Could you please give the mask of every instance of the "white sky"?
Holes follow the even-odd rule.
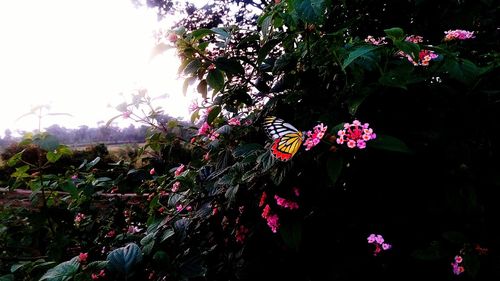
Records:
[[[33,105],[47,104],[51,106],[50,112],[62,112],[71,114],[75,117],[46,117],[42,123],[42,127],[47,127],[54,123],[67,127],[77,127],[84,124],[95,127],[98,121],[106,121],[118,113],[113,107],[123,101],[123,97],[117,94],[123,92],[125,96],[139,88],[147,88],[151,96],[157,96],[168,93],[170,98],[157,101],[157,105],[162,107],[172,116],[188,116],[187,109],[192,97],[184,97],[181,92],[182,82],[176,80],[179,63],[173,51],[149,61],[153,43],[152,31],[158,27],[156,13],[152,10],[134,8],[130,0],[36,0],[8,1],[0,0],[0,136],[7,127],[13,131],[17,129],[30,130],[37,128],[37,119],[32,115],[15,122],[19,116],[30,111]],[[114,105],[109,109],[108,104]]]

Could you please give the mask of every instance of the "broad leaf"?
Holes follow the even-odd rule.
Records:
[[[394,27],[394,28],[385,29],[384,31],[389,38],[394,42],[403,40],[404,36],[404,30],[398,27]]]
[[[215,62],[216,67],[221,70],[227,73],[235,75],[243,75],[244,73],[244,69],[242,65],[238,62],[238,60],[232,58],[230,59],[223,57],[218,57]]]
[[[134,266],[142,261],[142,254],[139,246],[134,243],[131,243],[126,246],[114,250],[108,254],[107,259],[108,262],[107,267],[110,271],[114,272],[126,277],[130,276],[132,274]]]
[[[59,264],[53,268],[47,271],[39,280],[41,281],[45,280],[52,281],[63,281],[70,280],[76,273],[80,265],[79,259],[78,255],[72,259],[68,261],[63,262]]]
[[[221,111],[221,107],[219,106],[213,106],[210,111],[207,117],[207,122],[208,124],[212,124],[212,123],[217,117]]]
[[[326,0],[292,0],[291,3],[293,8],[301,20],[308,23],[321,23],[324,17],[326,6]]]
[[[332,184],[336,183],[342,171],[344,164],[343,158],[341,157],[339,153],[335,153],[330,156],[327,160],[326,166],[327,172],[327,174]]]
[[[208,85],[214,90],[214,94],[218,92],[223,88],[224,84],[224,78],[223,74],[220,70],[216,69],[210,69],[208,72],[207,78],[206,78]]]
[[[348,56],[344,61],[342,67],[344,69],[357,59],[360,57],[365,55],[373,51],[378,48],[378,46],[368,45],[363,45],[359,47],[358,47],[351,51],[350,51]]]

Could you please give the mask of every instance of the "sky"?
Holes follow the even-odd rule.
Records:
[[[173,49],[151,60],[151,51],[154,46],[153,31],[159,27],[168,28],[165,23],[159,24],[154,10],[144,8],[140,9],[135,8],[130,0],[26,0],[22,1],[0,1],[0,136],[8,128],[14,132],[21,130],[29,131],[38,128],[38,121],[34,115],[15,120],[38,105],[50,105],[50,113],[68,113],[73,116],[47,116],[42,119],[42,128],[55,123],[68,128],[76,128],[81,125],[97,126],[99,121],[105,122],[119,113],[113,107],[121,103],[137,89],[146,88],[151,97],[167,94],[168,98],[156,101],[156,105],[164,108],[166,112],[175,117],[188,117],[188,106],[194,96],[183,97],[181,89],[182,81],[177,79],[177,69],[180,64]]]

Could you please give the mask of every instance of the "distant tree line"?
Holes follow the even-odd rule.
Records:
[[[70,128],[66,128],[56,124],[55,124],[45,129],[46,132],[56,137],[61,143],[69,145],[90,144],[104,142],[126,142],[135,143],[144,142],[148,127],[144,125],[137,127],[132,124],[128,127],[122,128],[115,126],[109,126],[91,127],[83,125],[76,129]],[[6,130],[3,138],[0,138],[0,147],[5,147],[11,144],[19,141],[22,137],[14,137],[10,130]]]

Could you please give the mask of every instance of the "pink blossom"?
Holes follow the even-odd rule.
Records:
[[[236,242],[240,243],[244,243],[245,240],[248,233],[249,233],[249,229],[242,225],[240,225],[236,230],[235,236],[236,240]]]
[[[172,186],[171,190],[172,192],[176,192],[178,191],[180,186],[181,186],[181,183],[178,181],[176,181]]]
[[[376,38],[370,35],[368,35],[366,39],[365,37],[365,42],[376,46],[383,45],[387,44],[388,43],[384,40],[387,39],[384,37]]]
[[[126,111],[122,113],[122,117],[125,119],[129,118],[131,116],[132,112],[130,111]]]
[[[88,253],[80,253],[79,256],[79,261],[82,263],[86,263],[88,257]]]
[[[281,207],[293,210],[294,209],[298,209],[299,207],[299,206],[296,202],[280,197],[277,195],[274,196],[274,197],[278,206],[282,206]]]
[[[375,242],[376,241],[375,237],[376,239],[376,235],[374,234],[370,234],[370,235],[367,239],[370,244]]]
[[[149,173],[151,174],[149,175],[154,175],[155,174],[155,170],[156,169],[152,168]]]
[[[75,174],[71,176],[71,179],[74,180],[78,179],[78,175],[76,174]]]
[[[456,263],[462,263],[463,259],[461,256],[457,255],[454,259]]]
[[[385,250],[387,250],[391,248],[392,246],[391,245],[387,243],[383,243],[382,245],[382,249]]]
[[[366,148],[366,142],[376,138],[376,134],[372,132],[374,130],[370,128],[368,123],[363,124],[358,120],[354,120],[352,124],[346,123],[344,125],[344,129],[338,131],[337,136],[336,142],[341,145],[347,142],[347,147],[352,149],[356,147],[360,149]]]
[[[176,210],[179,212],[183,210],[183,205],[181,204],[179,204],[176,206]]]
[[[469,31],[457,29],[458,30],[449,30],[444,32],[445,34],[445,36],[444,41],[461,40],[466,40],[470,39],[475,38],[474,33]]]
[[[377,235],[375,239],[375,240],[378,244],[382,244],[384,241],[384,239],[382,235]]]
[[[370,234],[367,238],[367,242],[370,244],[374,245],[375,247],[373,254],[375,256],[376,256],[383,250],[385,251],[391,249],[392,247],[392,245],[388,243],[385,243],[385,240],[382,235],[378,234]]]
[[[279,222],[279,218],[277,214],[272,214],[267,217],[267,223],[273,233],[276,233],[278,229],[280,226]]]
[[[231,118],[228,122],[229,125],[234,126],[240,126],[241,124],[240,120],[237,118]]]
[[[300,189],[298,187],[294,187],[293,189],[294,195],[295,193],[295,196],[299,197],[300,195]]]
[[[185,168],[184,164],[182,164],[178,167],[177,168],[174,173],[174,177],[175,175],[176,177],[180,175],[184,172]]]
[[[211,128],[209,124],[206,122],[204,122],[201,127],[200,127],[198,131],[198,135],[205,135],[209,133],[207,132],[209,132]]]
[[[77,213],[77,214],[74,219],[74,222],[76,226],[80,226],[78,225],[86,218],[85,214],[81,213]]]
[[[405,41],[417,44],[423,42],[423,38],[422,36],[414,35],[410,35],[405,38]]]
[[[167,37],[168,41],[173,42],[171,43],[175,43],[178,39],[178,38],[177,34],[176,34],[172,32],[170,33],[169,33]]]
[[[190,104],[188,108],[188,111],[190,114],[197,110],[199,108],[197,103],[196,100],[193,100]]]
[[[188,205],[186,208],[186,209],[188,212],[192,210],[192,206]]]
[[[132,234],[138,233],[143,229],[136,227],[138,226],[129,226],[127,230],[127,233]]]
[[[94,273],[91,274],[92,281],[93,280],[97,280],[101,278],[101,277],[105,277],[105,271],[103,268],[98,274]]]
[[[326,126],[322,123],[317,125],[313,128],[313,131],[308,131],[306,134],[308,138],[304,141],[305,150],[308,151],[320,143],[320,141],[323,137],[327,129],[327,126]]]
[[[270,216],[270,212],[271,210],[269,205],[267,203],[263,210],[262,215],[263,218],[266,219]]]
[[[114,230],[110,230],[105,236],[105,238],[112,238],[116,236],[116,231]]]
[[[267,196],[266,192],[263,192],[260,199],[259,203],[259,207],[262,207],[264,204],[267,197]]]

